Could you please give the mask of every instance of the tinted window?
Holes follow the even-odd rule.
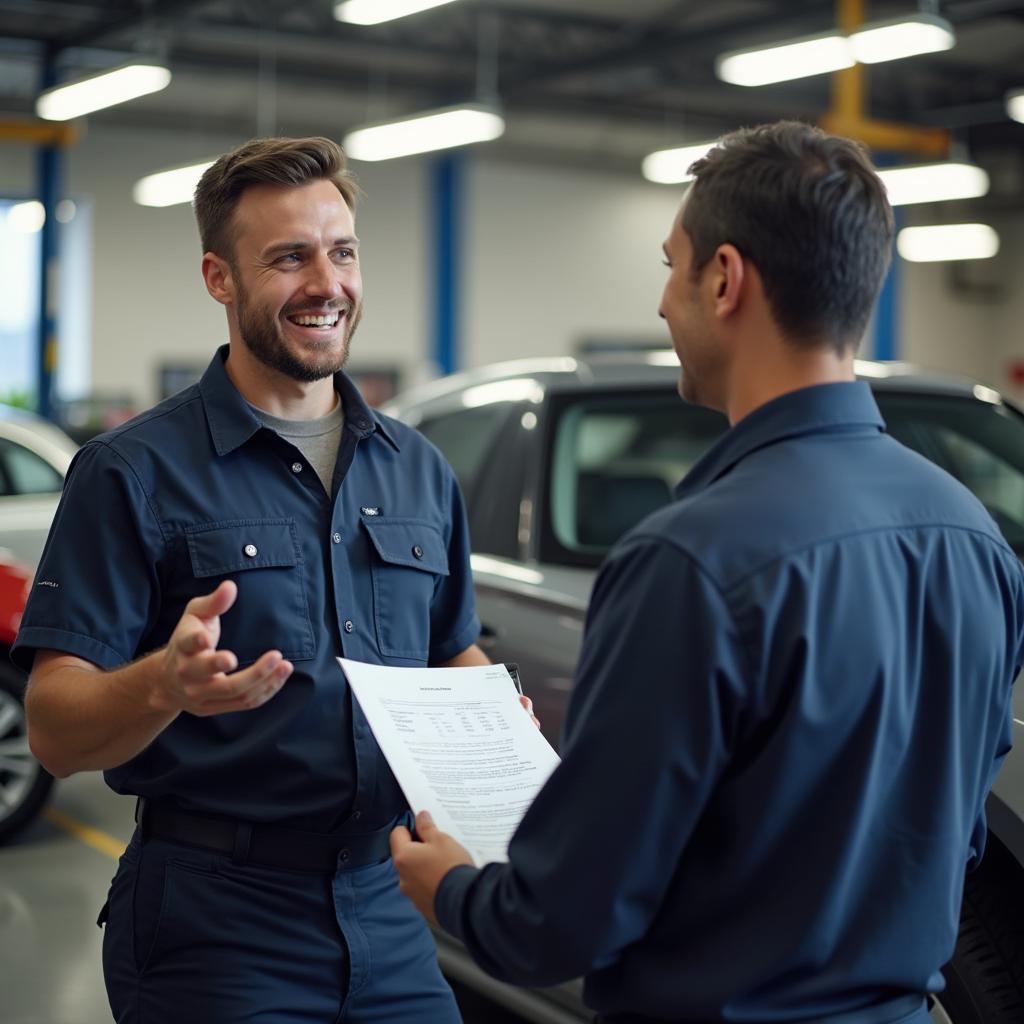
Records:
[[[883,392],[876,395],[891,436],[936,462],[971,489],[987,508],[1008,541],[1020,553],[1024,548],[1024,419],[1004,406],[967,398],[919,395],[888,395]]]
[[[551,440],[551,468],[548,480],[547,556],[552,560],[573,564],[594,564],[621,535],[651,512],[671,501],[673,489],[727,426],[721,415],[683,403],[674,392],[646,392],[612,396],[574,396],[557,408]]]
[[[469,501],[478,474],[497,433],[509,414],[510,403],[498,402],[489,405],[457,411],[432,418],[425,418],[417,428],[441,450],[452,467],[465,497]]]
[[[6,494],[42,494],[59,493],[64,485],[61,474],[35,453],[24,447],[6,439],[0,438],[0,490]]]

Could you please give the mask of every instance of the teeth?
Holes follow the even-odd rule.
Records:
[[[297,325],[306,326],[334,326],[337,322],[339,317],[337,313],[324,316],[310,315],[304,315],[296,316],[291,318]]]

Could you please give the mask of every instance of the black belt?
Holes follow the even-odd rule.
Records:
[[[821,1017],[790,1022],[793,1024],[890,1024],[903,1018],[925,1005],[924,995],[911,994],[858,1010]],[[672,1021],[625,1013],[614,1013],[607,1015],[599,1015],[594,1018],[594,1024],[673,1024]],[[721,1024],[721,1020],[713,1022],[709,1021],[677,1019],[674,1024]]]
[[[181,843],[229,855],[235,863],[303,871],[336,872],[382,862],[390,856],[389,837],[394,825],[366,833],[317,834],[266,824],[245,822],[185,811],[172,804],[140,798],[137,802],[136,817],[142,839],[154,838]]]

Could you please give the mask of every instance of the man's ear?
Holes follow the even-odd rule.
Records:
[[[233,304],[235,297],[235,287],[231,265],[227,261],[212,252],[208,252],[203,255],[201,267],[205,285],[210,295],[221,304],[228,305]]]
[[[713,297],[713,309],[716,316],[725,318],[737,312],[742,302],[747,275],[744,260],[738,249],[734,245],[726,243],[719,246],[714,255],[714,269],[712,277]]]

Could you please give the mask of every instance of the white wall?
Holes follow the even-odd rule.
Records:
[[[500,163],[480,150],[467,159],[464,201],[463,267],[460,323],[464,366],[520,356],[568,353],[584,338],[668,341],[656,309],[664,279],[659,250],[681,197],[677,188],[652,185],[620,172]],[[156,398],[157,368],[163,360],[204,362],[225,336],[223,312],[205,293],[199,272],[200,249],[190,207],[147,210],[130,201],[131,184],[143,173],[224,152],[242,139],[95,127],[68,155],[67,190],[94,197],[93,301],[93,384],[96,391],[130,393],[144,406]],[[426,158],[357,166],[364,193],[357,219],[364,260],[366,314],[354,346],[352,366],[395,363],[408,381],[423,375],[431,353],[434,242],[430,220],[430,160]],[[929,367],[966,373],[1004,388],[1006,361],[1023,355],[1024,291],[1015,286],[1024,257],[1024,214],[998,224],[1004,248],[996,259],[970,269],[969,279],[1000,284],[1003,293],[984,302],[949,289],[947,265],[901,265],[899,356]],[[31,191],[35,166],[29,150],[8,145],[0,153],[0,194]]]

